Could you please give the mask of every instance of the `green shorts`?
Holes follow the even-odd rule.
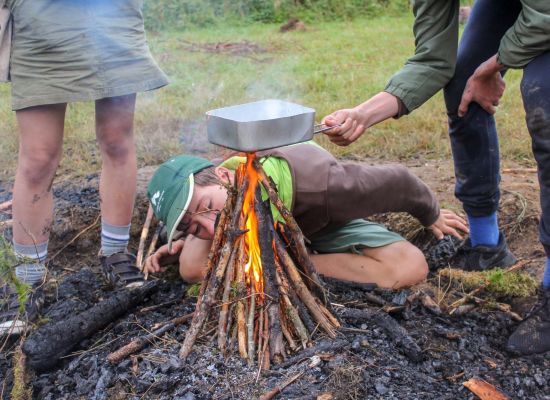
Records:
[[[319,253],[349,253],[362,254],[361,250],[367,248],[375,248],[385,246],[397,242],[406,240],[403,237],[396,233],[389,231],[385,226],[362,219],[356,219],[343,226],[318,235],[311,238],[311,242],[308,247],[312,250]]]
[[[13,35],[10,66],[12,86],[12,109],[17,110],[33,106],[80,101],[87,101],[120,96],[156,89],[169,83],[167,78],[155,62],[147,46],[141,9],[143,0],[104,0],[84,1],[62,0],[7,0],[13,15]]]

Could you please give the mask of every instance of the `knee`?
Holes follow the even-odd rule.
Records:
[[[427,278],[429,270],[426,260],[422,252],[416,247],[408,242],[400,242],[398,248],[396,248],[396,259],[392,261],[395,283],[394,288],[401,288],[411,286],[419,283],[423,281]]]
[[[134,147],[132,123],[127,123],[122,122],[118,123],[114,123],[108,124],[98,129],[98,142],[103,155],[112,160],[125,160],[132,152]]]
[[[61,157],[61,151],[36,151],[32,153],[21,153],[18,166],[19,172],[24,180],[31,186],[38,186],[42,185],[46,182],[50,182],[53,178]]]

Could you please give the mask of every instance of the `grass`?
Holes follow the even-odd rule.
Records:
[[[532,296],[536,294],[540,283],[532,276],[528,273],[523,271],[515,271],[506,273],[501,269],[493,269],[485,271],[475,272],[469,272],[457,269],[448,268],[440,270],[439,275],[452,281],[454,285],[468,292],[477,288],[489,281],[489,286],[484,291],[488,294],[498,298],[505,297],[519,297]]]
[[[413,52],[412,16],[403,16],[316,23],[309,25],[307,31],[280,34],[275,24],[252,24],[248,26],[219,26],[206,29],[191,29],[184,32],[166,32],[149,35],[150,47],[160,65],[171,78],[171,85],[158,91],[139,94],[135,127],[140,166],[159,163],[174,154],[193,150],[195,141],[204,146],[204,112],[213,108],[266,98],[286,99],[316,108],[319,118],[337,109],[356,105],[384,88],[387,81]],[[351,157],[370,156],[398,160],[419,158],[450,158],[445,111],[441,93],[412,114],[399,120],[387,121],[369,130],[359,141],[348,147],[342,148],[330,145],[324,137],[317,139],[338,156]],[[99,171],[98,151],[95,144],[93,103],[70,104],[67,115],[63,158],[58,174],[65,176],[84,175]],[[531,165],[531,153],[518,86],[520,78],[519,71],[510,71],[507,80],[508,88],[498,112],[498,122],[503,160],[513,159]],[[14,175],[18,143],[15,116],[10,110],[10,85],[0,85],[0,141],[0,179],[11,179]],[[267,51],[250,55],[231,55],[189,51],[189,43],[237,42],[248,39]]]
[[[7,282],[14,285],[18,294],[19,312],[24,312],[24,308],[26,303],[27,297],[30,291],[30,286],[18,280],[15,274],[15,267],[19,262],[17,259],[12,247],[4,237],[5,236],[0,236],[0,282]],[[7,300],[5,299],[0,299],[0,302]]]

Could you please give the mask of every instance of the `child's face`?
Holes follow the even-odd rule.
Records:
[[[223,208],[227,198],[227,191],[225,187],[221,185],[215,185],[203,186],[195,185],[192,198],[188,208],[188,210],[178,226],[178,230],[204,240],[211,240],[214,236],[216,218]],[[219,178],[224,182],[230,182],[232,178],[227,175]]]

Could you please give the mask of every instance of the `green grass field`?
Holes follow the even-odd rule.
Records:
[[[349,22],[326,22],[308,26],[307,31],[279,34],[277,25],[254,24],[249,26],[194,29],[183,32],[166,32],[149,35],[150,46],[158,62],[171,78],[171,85],[156,92],[139,95],[136,117],[136,136],[140,165],[160,163],[172,154],[186,152],[186,147],[179,139],[186,128],[191,135],[204,120],[203,113],[212,108],[267,98],[286,99],[316,108],[319,118],[336,109],[353,106],[384,88],[387,81],[413,51],[412,16],[406,17],[381,17],[373,19],[359,19]],[[370,130],[356,143],[346,148],[328,147],[338,156],[356,157],[371,156],[395,160],[423,157],[436,159],[450,157],[445,113],[442,96],[438,94],[418,111],[397,121],[388,121]],[[67,115],[64,156],[59,174],[75,176],[98,171],[100,165],[95,144],[93,104],[70,104]],[[497,115],[503,158],[531,164],[530,144],[519,91],[521,72],[511,71],[507,77],[507,90]],[[17,131],[14,113],[10,109],[10,86],[3,83],[0,87],[0,166],[1,179],[11,179],[14,173],[17,150]],[[189,51],[190,43],[240,42],[244,40],[254,43],[267,51],[260,53],[237,55]],[[319,138],[320,142],[327,144],[326,138]]]

